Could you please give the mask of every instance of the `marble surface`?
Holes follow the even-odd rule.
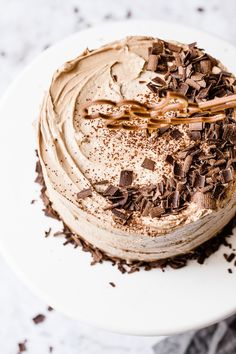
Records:
[[[132,18],[137,19],[157,19],[178,22],[205,30],[236,44],[236,28],[233,24],[236,10],[236,2],[232,0],[223,1],[219,0],[177,0],[173,1],[159,0],[85,0],[68,0],[64,2],[60,0],[0,0],[0,94],[3,94],[7,87],[18,73],[35,57],[46,47],[74,32],[99,23]],[[40,354],[49,353],[51,345],[55,354],[100,354],[104,353],[115,354],[154,354],[154,345],[159,339],[155,337],[133,337],[104,332],[65,317],[55,311],[48,312],[47,305],[34,296],[15,276],[4,261],[0,257],[0,280],[1,284],[0,301],[0,353],[5,354],[14,354],[18,352],[18,343],[27,339],[27,354]],[[39,313],[46,314],[46,321],[36,326],[31,319]]]

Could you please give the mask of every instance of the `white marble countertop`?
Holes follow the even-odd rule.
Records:
[[[193,26],[214,34],[236,44],[236,28],[234,24],[236,9],[236,2],[232,0],[223,1],[219,0],[177,0],[173,1],[159,0],[85,0],[68,0],[63,2],[59,0],[0,0],[0,94],[3,94],[7,87],[16,75],[39,53],[48,46],[74,32],[104,21],[112,21],[126,18],[164,20],[178,22]],[[27,354],[41,354],[48,353],[51,345],[55,354],[145,354],[155,353],[153,347],[159,338],[151,337],[134,337],[108,333],[69,319],[55,311],[47,312],[47,305],[37,298],[20,282],[0,257],[0,280],[1,284],[0,301],[0,354],[16,354],[18,350],[17,343],[27,340]],[[32,322],[32,318],[39,313],[46,314],[46,320],[37,326]]]

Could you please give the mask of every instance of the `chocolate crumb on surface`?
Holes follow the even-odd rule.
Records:
[[[228,268],[228,273],[232,274],[233,272],[231,268]]]
[[[149,170],[154,171],[155,167],[155,161],[152,160],[148,158],[145,158],[141,166],[142,167]]]
[[[116,287],[115,283],[113,282],[109,282],[109,283],[112,287]]]
[[[51,306],[48,306],[47,310],[50,312],[54,310]]]
[[[46,317],[46,316],[42,314],[39,314],[32,319],[33,321],[36,325],[41,323],[45,321]]]
[[[52,346],[49,346],[49,353],[52,353],[54,349]]]

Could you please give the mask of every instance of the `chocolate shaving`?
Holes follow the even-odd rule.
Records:
[[[173,171],[175,176],[180,177],[184,177],[184,172],[182,167],[179,163],[175,162],[174,165],[174,169]]]
[[[158,64],[158,55],[152,54],[150,54],[149,57],[147,66],[147,70],[150,71],[156,71]]]
[[[105,191],[103,192],[103,196],[107,196],[110,197],[117,195],[117,193],[119,190],[119,188],[112,185],[109,185]]]
[[[192,131],[199,131],[203,130],[203,123],[201,122],[197,122],[199,123],[190,123],[189,125],[189,129]]]
[[[166,82],[161,78],[157,76],[158,77],[153,78],[152,81],[161,86],[165,86],[166,84]]]
[[[165,210],[162,206],[159,206],[151,208],[150,213],[150,214],[152,218],[161,216],[165,211]]]
[[[166,158],[166,160],[165,161],[170,164],[173,165],[174,165],[174,159],[171,155],[167,155]]]
[[[122,187],[124,187],[132,185],[133,179],[133,171],[127,170],[123,170],[122,172],[121,170],[120,177],[119,186]]]
[[[191,166],[193,158],[191,155],[189,155],[187,156],[186,157],[184,161],[183,170],[184,173],[187,173],[189,170]]]
[[[215,198],[214,200],[210,192],[207,193],[197,192],[193,195],[192,200],[193,202],[197,204],[200,209],[204,208],[205,209],[215,209],[216,207],[216,203]]]
[[[210,74],[212,69],[212,64],[210,60],[201,60],[200,63],[200,69],[201,73],[206,74]]]
[[[145,158],[141,166],[142,167],[149,170],[154,171],[155,167],[155,161],[152,160],[148,158]]]
[[[92,195],[92,190],[89,188],[85,189],[83,189],[83,190],[77,193],[77,198],[80,199],[84,199],[88,197],[91,197]]]
[[[151,53],[155,54],[159,54],[163,53],[164,48],[164,44],[163,41],[159,40],[155,42],[154,41],[151,49]]]
[[[226,169],[222,171],[221,171],[223,179],[223,183],[227,183],[233,180],[233,176],[232,172],[230,168],[229,168],[227,169]]]
[[[177,129],[173,129],[170,133],[170,135],[173,139],[178,140],[184,135]]]
[[[127,221],[129,217],[129,216],[128,214],[123,212],[118,209],[112,209],[112,213],[118,218],[124,221]]]
[[[189,132],[189,136],[192,140],[196,141],[201,139],[201,132],[199,131],[191,131]]]

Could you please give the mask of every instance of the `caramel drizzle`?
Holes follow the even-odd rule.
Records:
[[[196,103],[192,103],[184,96],[174,92],[168,91],[166,97],[159,102],[154,104],[148,103],[144,103],[134,100],[122,100],[118,102],[103,99],[92,101],[84,106],[82,110],[82,116],[86,119],[94,119],[101,118],[105,120],[107,128],[112,129],[139,130],[144,129],[152,130],[171,125],[198,123],[214,123],[225,119],[226,115],[225,110],[229,108],[236,108],[236,94],[221,98],[217,98],[204,102]],[[113,112],[107,113],[98,112],[89,114],[89,109],[98,105],[107,105]],[[162,117],[171,112],[177,114],[173,117]],[[140,123],[139,119],[147,119],[147,123]],[[120,110],[114,112],[115,108]]]

